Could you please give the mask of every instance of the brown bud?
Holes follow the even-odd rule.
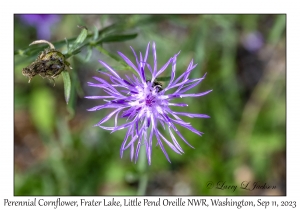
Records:
[[[22,73],[23,75],[28,77],[29,79],[29,83],[34,76],[38,74],[39,75],[43,78],[47,78],[50,80],[54,81],[54,77],[55,78],[67,67],[71,69],[70,64],[66,61],[65,57],[60,51],[56,50],[55,49],[53,45],[49,42],[44,40],[38,40],[33,42],[29,45],[41,43],[47,43],[51,47],[46,49],[40,53],[35,61],[31,63],[28,67],[24,68],[23,67]]]

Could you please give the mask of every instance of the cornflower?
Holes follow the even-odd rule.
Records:
[[[152,67],[147,61],[150,43],[148,43],[144,58],[140,52],[139,58],[132,47],[130,47],[135,57],[136,65],[121,52],[117,52],[127,64],[135,71],[137,75],[133,74],[132,77],[125,75],[126,78],[122,78],[115,70],[106,63],[100,60],[99,61],[110,73],[100,71],[100,73],[109,77],[111,83],[99,77],[93,77],[98,83],[87,82],[89,86],[98,87],[109,95],[103,96],[85,96],[89,99],[103,99],[106,103],[87,110],[90,111],[97,111],[103,109],[110,108],[115,109],[95,125],[106,130],[113,132],[127,128],[127,132],[120,149],[120,155],[122,159],[125,150],[130,148],[130,154],[131,160],[137,161],[141,146],[145,145],[146,154],[149,166],[151,163],[152,146],[154,137],[156,137],[157,143],[169,162],[171,162],[163,143],[169,146],[175,152],[179,154],[184,153],[174,134],[176,133],[186,144],[193,148],[175,126],[179,125],[201,136],[203,133],[193,128],[191,124],[182,120],[179,116],[186,116],[192,118],[209,118],[207,114],[202,114],[181,112],[177,112],[170,109],[171,106],[184,107],[189,105],[185,103],[173,103],[172,100],[177,98],[194,97],[199,97],[208,94],[211,90],[199,93],[187,94],[185,92],[196,86],[205,78],[206,74],[201,78],[193,79],[189,78],[190,73],[197,65],[191,61],[187,69],[175,80],[176,64],[176,59],[180,52],[171,57],[166,64],[159,69],[157,67],[156,47],[154,41],[152,47],[154,63]],[[165,70],[170,64],[172,65],[171,75],[169,83],[166,87],[162,87],[161,83],[156,80]],[[115,115],[115,122],[113,128],[101,125],[110,119]],[[158,128],[160,126],[170,133],[171,141],[167,140]],[[118,118],[127,118],[127,122],[118,126]],[[145,69],[150,71],[151,79],[147,79]],[[173,93],[166,94],[169,90],[173,90]]]

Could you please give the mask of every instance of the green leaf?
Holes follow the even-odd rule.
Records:
[[[284,36],[286,27],[286,15],[278,15],[276,18],[274,25],[270,31],[269,36],[268,34],[268,39],[270,43],[275,44]]]
[[[68,39],[65,38],[65,40],[67,48],[67,53],[69,53],[70,46],[69,45]]]
[[[95,26],[94,28],[94,33],[93,40],[97,40],[99,36],[99,33],[97,28]]]
[[[69,100],[68,102],[67,109],[69,113],[68,120],[72,120],[75,115],[76,99],[75,101],[76,93],[76,89],[79,96],[82,94],[79,92],[83,92],[81,88],[80,85],[80,84],[77,73],[75,71],[71,71],[70,74],[70,76],[73,82],[71,87]],[[79,90],[80,88],[81,90]]]
[[[99,45],[95,47],[97,50],[103,54],[108,56],[112,58],[120,63],[124,66],[129,68],[130,69],[131,67],[127,65],[127,63],[123,61],[123,60],[114,54],[111,53],[100,46]]]
[[[119,35],[114,35],[108,36],[98,41],[97,44],[101,43],[112,42],[120,42],[133,39],[136,38],[138,34],[136,32],[135,34]]]
[[[81,52],[81,48],[79,48],[75,50],[70,54],[75,55]],[[71,56],[67,55],[66,58],[69,58]]]
[[[78,39],[79,42],[83,38],[85,33],[88,35],[84,38],[91,37],[99,37],[113,32],[116,31],[122,32],[128,29],[130,29],[134,28],[138,26],[143,26],[149,24],[153,24],[157,22],[160,22],[171,17],[170,15],[158,15],[154,16],[150,16],[145,18],[132,21],[128,21],[118,22],[108,26],[99,30],[97,35],[93,34],[88,34],[86,29],[82,30],[80,35],[77,38],[75,37],[67,39],[70,45],[70,43],[74,42],[74,45]],[[32,55],[37,56],[37,54],[41,51],[45,49],[45,46],[32,46],[28,47],[24,48],[26,49],[19,50],[19,49],[14,51],[14,55],[30,56]],[[66,44],[66,40],[59,40],[61,41],[53,42],[53,44],[56,49],[62,47]],[[116,35],[108,39],[117,38]],[[120,35],[124,38],[129,35]],[[106,37],[105,36],[104,41],[99,41],[102,42],[107,42],[105,41]],[[128,38],[132,39],[136,37],[130,38],[130,34]],[[126,39],[122,41],[129,40],[127,39]]]
[[[78,46],[79,45],[84,42],[84,41],[86,38],[88,34],[88,32],[86,28],[84,27],[82,27],[82,29],[79,35],[73,44],[73,49],[76,49]]]
[[[74,55],[80,52],[80,48],[81,49],[83,45],[81,45],[87,37],[88,36],[88,32],[86,28],[87,27],[81,26],[79,27],[83,29],[81,31],[80,33],[76,39],[73,43],[69,51],[68,52],[68,56],[66,57],[70,57],[70,55]]]
[[[91,46],[88,46],[87,50],[87,54],[84,60],[84,62],[88,62],[90,59],[92,55],[93,50]]]
[[[20,50],[16,50],[14,51],[14,55],[29,56],[37,57],[35,56],[37,56],[39,52],[43,51],[46,47],[45,46],[47,45],[32,45],[24,49]],[[65,45],[66,44],[66,40],[62,40],[57,42],[52,43],[55,47],[56,49],[61,47]],[[67,39],[70,44],[71,41],[71,43],[76,39],[74,38],[70,38],[72,39]]]
[[[100,30],[99,29],[98,36],[103,36],[105,34],[111,33],[121,27],[119,26],[122,26],[122,22],[117,22],[119,23],[115,23],[111,25],[107,26]]]
[[[64,87],[64,92],[66,103],[68,104],[70,98],[71,86],[71,82],[69,72],[65,70],[66,71],[62,71],[62,73],[61,73],[63,77]]]
[[[110,72],[104,67],[100,67],[102,68],[98,68],[96,71],[106,72]],[[112,68],[114,69],[113,66]]]
[[[29,109],[34,123],[38,130],[44,134],[48,135],[52,133],[54,123],[55,111],[55,99],[51,91],[48,89],[44,87],[39,87],[41,88],[37,88],[31,93],[30,98]]]

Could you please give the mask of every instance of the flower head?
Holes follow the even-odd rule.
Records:
[[[60,19],[60,17],[59,15],[51,14],[23,14],[19,16],[22,22],[28,25],[35,27],[37,31],[37,38],[40,39],[44,39],[49,40],[51,36],[51,29],[54,25],[58,23]]]
[[[242,44],[246,50],[247,49],[250,52],[255,52],[262,48],[262,47],[264,43],[262,34],[256,31],[248,34],[242,39]]]
[[[192,147],[175,126],[179,125],[201,136],[203,133],[192,127],[189,123],[182,120],[179,116],[186,116],[192,118],[196,117],[201,118],[209,118],[209,115],[173,111],[169,108],[173,106],[185,107],[189,104],[181,103],[171,103],[174,98],[197,97],[208,94],[211,90],[205,92],[192,94],[185,94],[185,92],[196,86],[204,79],[205,75],[201,78],[193,79],[188,78],[192,70],[196,67],[192,60],[185,72],[175,79],[176,65],[176,60],[179,53],[170,58],[167,63],[157,70],[157,60],[155,42],[152,46],[154,64],[152,68],[147,61],[150,43],[149,42],[144,56],[137,56],[133,48],[131,48],[136,60],[136,65],[120,52],[117,52],[131,68],[136,72],[137,76],[134,74],[130,77],[126,75],[126,79],[121,78],[119,74],[107,64],[100,60],[99,62],[111,73],[100,72],[110,78],[110,83],[101,78],[94,77],[97,83],[88,82],[89,86],[102,88],[107,94],[107,96],[88,96],[85,98],[94,99],[103,99],[106,103],[87,110],[91,111],[95,111],[107,108],[113,108],[114,110],[95,125],[112,132],[127,128],[127,132],[120,149],[121,158],[125,149],[130,149],[131,159],[137,160],[141,146],[144,144],[149,166],[151,163],[151,158],[153,139],[155,137],[159,146],[170,163],[168,155],[164,147],[164,144],[168,145],[172,150],[179,154],[184,153],[174,134],[176,133],[185,143]],[[162,87],[161,83],[155,81],[166,69],[168,65],[172,65],[172,69],[170,81],[166,87]],[[112,128],[101,125],[114,116],[115,114],[115,124]],[[167,140],[158,128],[159,126],[168,131],[172,141]],[[127,123],[118,126],[118,117],[127,118]],[[145,69],[150,71],[151,79],[147,79]],[[166,93],[172,89],[172,93]]]
[[[39,75],[43,78],[47,78],[54,81],[54,77],[55,78],[62,73],[65,69],[67,67],[71,69],[69,62],[68,61],[67,62],[65,57],[60,51],[56,50],[53,44],[45,40],[36,40],[29,45],[44,43],[48,44],[50,48],[47,48],[39,54],[35,61],[33,62],[28,66],[24,68],[23,67],[22,74],[25,76],[29,78],[29,83],[34,76]]]

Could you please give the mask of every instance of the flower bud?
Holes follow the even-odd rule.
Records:
[[[53,45],[51,43],[44,40],[37,40],[29,45],[41,43],[47,43],[51,47],[46,49],[40,53],[35,61],[31,63],[28,67],[24,68],[23,67],[22,73],[23,75],[28,77],[30,82],[32,78],[36,75],[40,75],[43,78],[47,78],[54,81],[54,77],[55,79],[61,72],[65,70],[66,66],[70,68],[70,64],[66,61],[65,57],[60,51],[56,50],[55,49]]]

